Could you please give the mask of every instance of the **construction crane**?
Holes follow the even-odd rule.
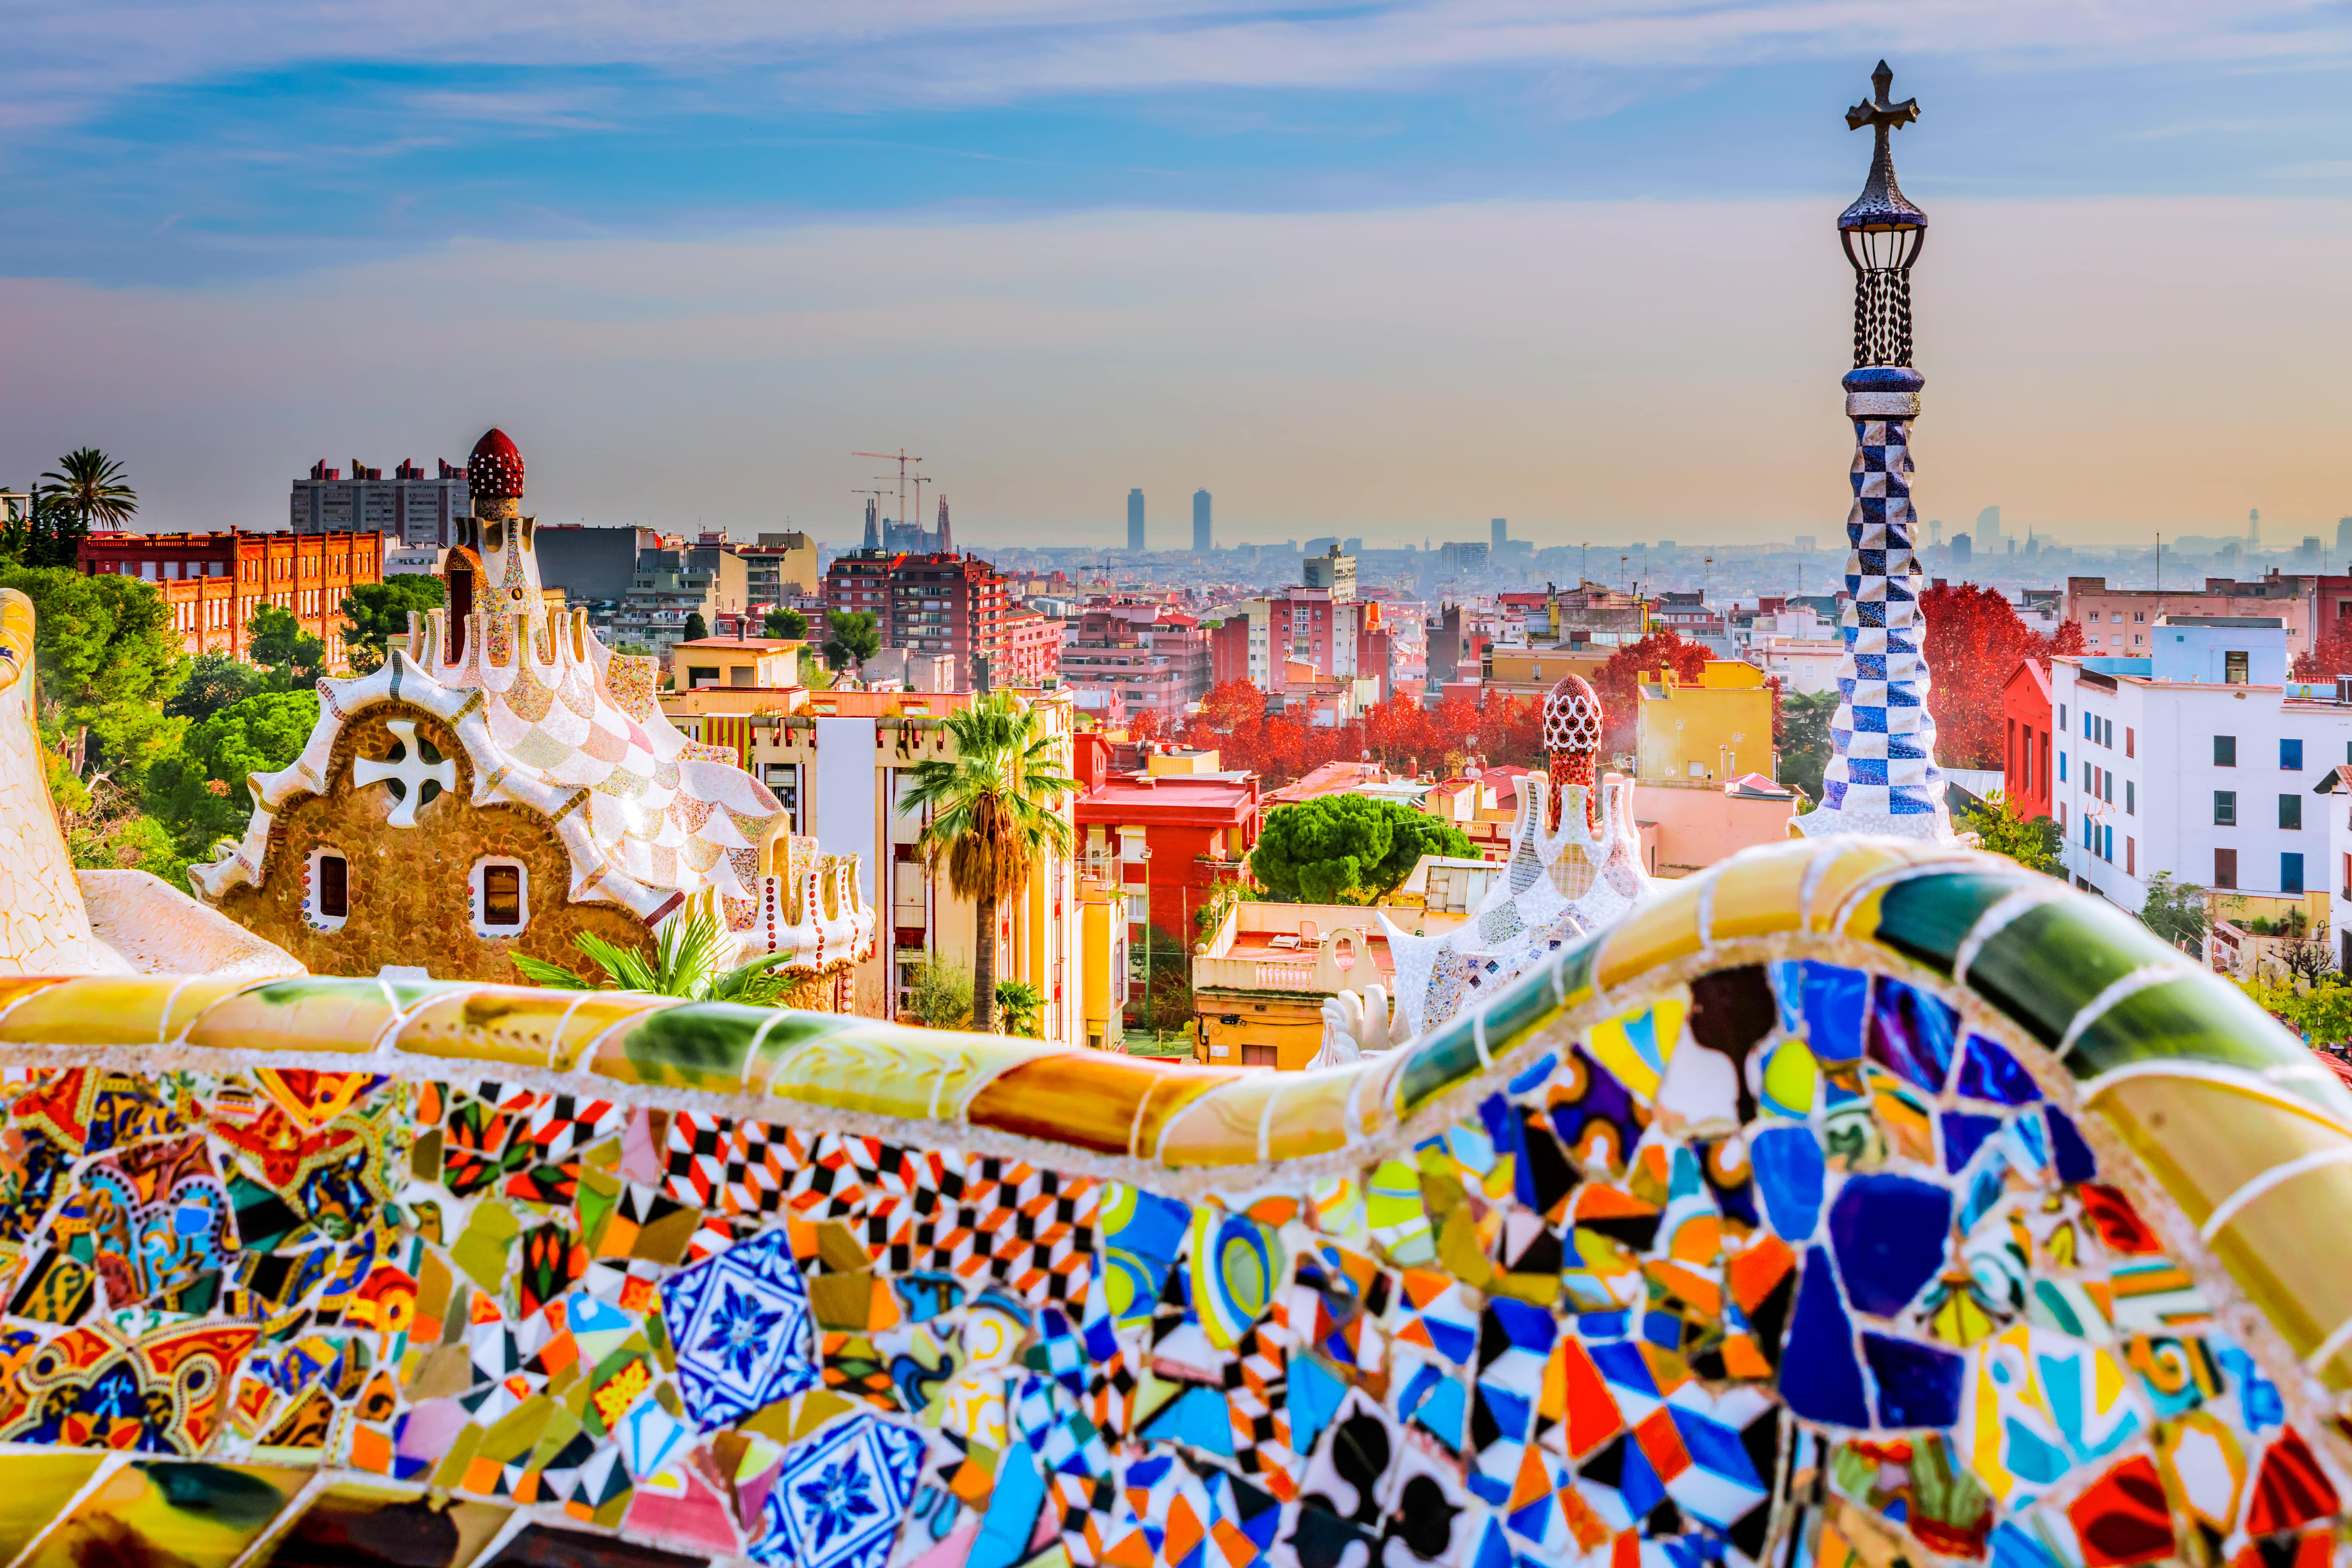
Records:
[[[906,487],[908,463],[919,464],[924,459],[919,457],[909,457],[902,447],[895,454],[854,451],[851,455],[895,461],[898,465],[898,493],[900,501],[900,524],[903,529],[908,520],[906,506]]]

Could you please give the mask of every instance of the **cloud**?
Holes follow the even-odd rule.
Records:
[[[1276,9],[1226,0],[878,0],[850,8],[810,0],[702,0],[678,5],[582,0],[552,11],[536,0],[79,0],[18,13],[11,26],[11,91],[0,113],[20,123],[70,121],[128,91],[316,62],[386,61],[520,67],[630,63],[689,74],[751,68],[772,71],[780,90],[800,101],[838,108],[1004,101],[1039,95],[1229,88],[1394,88],[1467,70],[1572,65],[1630,68],[1741,64],[1883,52],[2001,58],[2020,65],[2344,61],[2340,8],[2329,0],[2153,0],[2119,7],[2099,0],[2038,0],[1992,6],[1969,0],[1596,0],[1568,8],[1548,0],[1307,0]]]
[[[991,224],[907,219],[688,239],[472,244],[260,285],[178,290],[0,281],[14,358],[43,373],[0,382],[0,478],[33,472],[85,440],[127,459],[156,527],[272,526],[291,478],[317,459],[457,457],[493,422],[525,445],[541,517],[758,529],[791,519],[843,539],[872,466],[847,454],[906,445],[927,455],[970,538],[1110,542],[1127,488],[1140,483],[1172,529],[1179,498],[1205,484],[1231,523],[1297,538],[1331,530],[1412,539],[1503,515],[1543,542],[1832,531],[1844,514],[1850,433],[1839,413],[1849,281],[1820,203],[1542,203],[1313,216],[1117,212]],[[1996,500],[2023,527],[2132,537],[2216,529],[2251,506],[2307,532],[2347,510],[2339,440],[2352,396],[2334,370],[2352,351],[2337,283],[2352,258],[2352,203],[2337,200],[1946,201],[1917,283],[1922,367],[1929,378],[1918,485],[1930,516],[1962,516]]]

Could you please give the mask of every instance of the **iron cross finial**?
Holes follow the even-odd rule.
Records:
[[[1868,125],[1882,132],[1916,121],[1920,113],[1915,99],[1907,99],[1898,103],[1889,101],[1893,72],[1883,58],[1871,76],[1875,97],[1847,110],[1846,118],[1850,129],[1859,129]]]

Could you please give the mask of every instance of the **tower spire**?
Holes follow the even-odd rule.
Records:
[[[938,552],[942,554],[953,555],[955,552],[951,534],[949,502],[944,495],[939,497],[938,514]]]
[[[1842,383],[1856,437],[1845,578],[1849,597],[1840,619],[1844,649],[1836,675],[1841,700],[1831,727],[1832,750],[1819,809],[1795,819],[1807,836],[1865,832],[1948,841],[1953,837],[1935,753],[1936,727],[1927,705],[1932,679],[1923,651],[1924,623],[1918,601],[1926,582],[1916,551],[1909,433],[1925,380],[1911,365],[1913,345],[1908,277],[1924,242],[1927,215],[1902,195],[1892,163],[1891,132],[1918,119],[1916,100],[1890,100],[1892,72],[1883,60],[1873,76],[1874,97],[1846,111],[1848,128],[1874,130],[1874,161],[1863,193],[1837,220],[1843,247],[1856,277],[1854,366]]]

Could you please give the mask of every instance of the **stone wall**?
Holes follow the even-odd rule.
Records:
[[[449,727],[419,708],[394,702],[369,710],[347,724],[332,752],[323,794],[299,797],[281,809],[272,826],[260,885],[235,887],[220,902],[225,914],[290,952],[317,974],[372,975],[384,965],[423,966],[435,977],[513,983],[520,979],[508,955],[518,951],[581,971],[588,966],[572,944],[575,934],[588,931],[625,949],[649,943],[648,929],[619,905],[568,899],[572,875],[568,856],[550,821],[528,807],[505,803],[479,808],[472,804],[473,768]],[[456,764],[457,785],[418,807],[413,829],[388,824],[395,804],[388,784],[352,788],[353,756],[385,758],[396,744],[389,722],[412,722],[416,738]],[[472,916],[470,868],[485,857],[512,858],[527,868],[529,922],[516,938],[488,939],[476,934]],[[310,856],[320,847],[339,850],[350,863],[349,915],[340,930],[323,930],[306,915]]]

